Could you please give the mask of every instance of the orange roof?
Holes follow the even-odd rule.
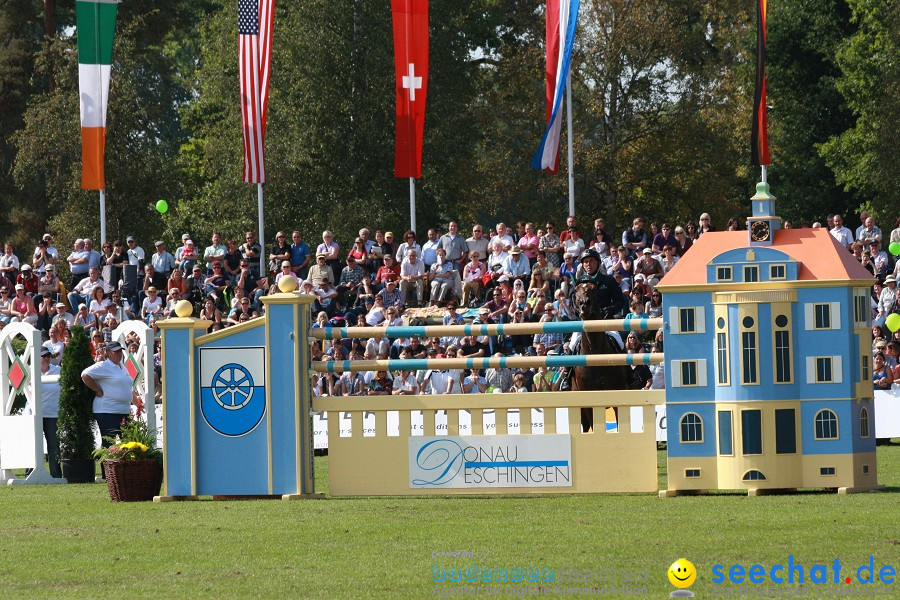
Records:
[[[783,252],[800,263],[798,279],[810,281],[827,280],[864,280],[873,281],[872,275],[824,229],[780,229],[776,231],[771,248]],[[701,236],[663,279],[658,287],[707,284],[707,265],[721,253],[738,248],[750,248],[747,230],[724,232],[708,232]]]

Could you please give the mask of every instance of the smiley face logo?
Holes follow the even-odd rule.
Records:
[[[691,586],[695,581],[697,573],[695,566],[689,561],[681,557],[671,565],[668,570],[668,577],[671,584],[676,587],[681,588],[686,588]]]

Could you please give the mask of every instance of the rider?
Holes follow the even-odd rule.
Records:
[[[600,314],[606,318],[610,318],[624,311],[628,305],[620,287],[613,277],[603,272],[601,268],[602,262],[598,253],[593,248],[586,251],[581,259],[581,267],[576,278],[575,286],[584,283],[593,283],[596,287],[596,300]],[[624,349],[624,345],[619,333],[614,331],[608,334],[617,344],[620,349]],[[577,341],[573,338],[572,343]]]
[[[613,277],[602,272],[601,267],[602,262],[598,253],[593,248],[586,251],[581,259],[581,265],[576,280],[575,285],[583,283],[593,283],[597,290],[597,302],[601,311],[606,313],[607,317],[623,312],[628,305],[620,287]]]

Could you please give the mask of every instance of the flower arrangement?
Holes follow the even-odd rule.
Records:
[[[127,461],[132,460],[151,460],[162,461],[162,452],[156,448],[156,432],[150,429],[146,422],[128,415],[121,423],[119,434],[115,436],[107,436],[103,438],[111,444],[107,447],[94,450],[94,457],[103,460]]]

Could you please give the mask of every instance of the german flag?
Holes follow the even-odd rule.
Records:
[[[758,4],[757,39],[757,55],[756,78],[751,135],[751,164],[757,166],[770,164],[767,128],[766,103],[766,34],[767,0],[757,0]]]

